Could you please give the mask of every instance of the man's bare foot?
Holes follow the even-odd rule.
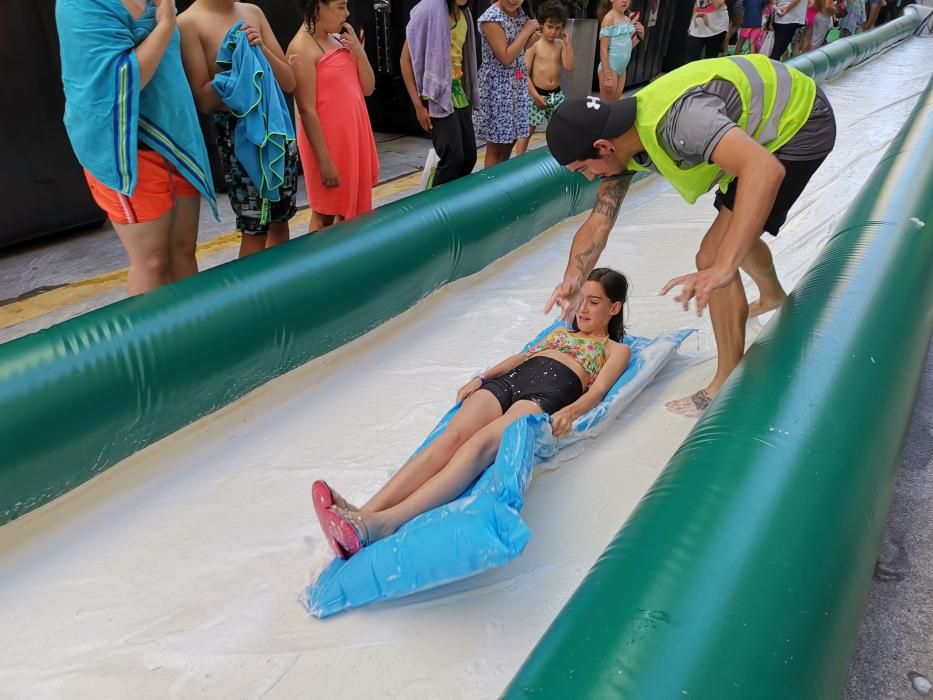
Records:
[[[754,318],[760,315],[776,309],[782,304],[788,295],[784,294],[779,297],[766,299],[762,298],[750,303],[749,306],[748,319]]]
[[[665,404],[666,409],[674,414],[690,418],[697,418],[701,417],[710,404],[712,399],[706,389],[702,389],[689,396],[681,399],[670,401]]]

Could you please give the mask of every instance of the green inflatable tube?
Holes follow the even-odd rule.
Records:
[[[111,305],[26,337],[0,345],[0,433],[3,457],[0,467],[0,525],[56,497],[153,442],[226,405],[273,378],[350,341],[401,312],[447,282],[477,272],[556,223],[591,206],[597,185],[558,166],[546,151],[538,151],[495,168],[390,204],[320,235],[302,237],[257,256],[227,264],[137,298]]]
[[[841,697],[888,510],[899,459],[933,325],[933,81],[836,231],[777,317],[750,350],[708,413],[701,419],[537,645],[505,693],[506,698],[817,699]]]
[[[35,508],[166,435],[226,405],[265,382],[356,337],[406,309],[446,282],[474,273],[552,225],[590,206],[596,187],[558,167],[545,152],[537,152],[419,196],[402,200],[322,235],[302,238],[252,258],[218,268],[149,294],[113,305],[0,347],[0,443],[5,447],[0,470],[0,524]]]
[[[865,61],[897,43],[911,36],[920,23],[920,18],[912,8],[908,7],[903,16],[872,30],[836,41],[790,59],[787,64],[809,75],[819,82],[831,79],[849,68]]]

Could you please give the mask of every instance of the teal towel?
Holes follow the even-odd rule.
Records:
[[[101,183],[128,196],[133,194],[137,179],[137,150],[140,141],[162,155],[177,167],[180,173],[208,199],[217,218],[216,197],[210,175],[209,162],[192,95],[182,65],[179,34],[177,29],[150,83],[140,90],[140,74],[135,49],[156,27],[155,8],[151,3],[140,20],[133,19],[120,0],[57,0],[56,19],[61,48],[62,78],[66,101],[64,123],[78,161]]]
[[[237,118],[234,136],[234,151],[264,201],[263,212],[267,210],[266,202],[280,200],[280,189],[285,177],[285,158],[289,142],[295,141],[295,134],[285,98],[275,78],[271,66],[259,47],[249,45],[242,21],[238,21],[231,27],[221,44],[216,61],[224,70],[214,77],[212,86]]]

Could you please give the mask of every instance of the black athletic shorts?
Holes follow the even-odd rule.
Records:
[[[776,236],[785,222],[790,208],[797,200],[816,171],[825,160],[825,156],[821,158],[810,160],[780,160],[785,169],[785,176],[764,226],[764,230],[772,235]],[[728,185],[724,194],[717,188],[714,204],[717,210],[724,207],[730,211],[734,210],[734,204],[739,178],[735,178]]]
[[[538,404],[544,413],[552,414],[576,401],[585,391],[578,375],[566,365],[553,358],[540,356],[533,356],[503,376],[486,380],[481,387],[494,395],[499,402],[504,414],[518,400],[531,400]]]

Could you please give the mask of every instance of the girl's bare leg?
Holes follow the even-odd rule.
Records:
[[[241,233],[241,240],[239,254],[239,258],[243,258],[261,251],[267,247],[267,234],[253,234]]]
[[[451,459],[460,447],[485,427],[502,416],[501,406],[493,394],[485,390],[478,390],[467,398],[446,429],[430,445],[407,462],[360,510],[366,512],[374,512],[384,510],[396,505],[408,497],[441,470]]]
[[[175,215],[171,230],[171,280],[179,280],[193,275],[198,272],[196,253],[200,207],[200,197],[175,197]]]
[[[429,480],[398,504],[376,513],[362,513],[362,519],[374,541],[390,535],[405,523],[418,515],[450,502],[462,494],[485,468],[494,462],[504,429],[522,416],[542,413],[540,406],[532,401],[521,400],[513,404],[505,414],[487,425],[461,446],[447,464]]]
[[[322,214],[313,210],[309,224],[309,233],[319,232],[334,224],[337,217],[333,215]]]
[[[625,71],[621,74],[617,76],[616,88],[614,92],[612,97],[612,101],[619,101],[621,97],[624,90],[625,86],[627,71]]]
[[[144,293],[172,281],[171,256],[171,240],[175,211],[171,210],[156,220],[135,224],[112,224],[126,251],[129,259],[127,294],[131,296]]]
[[[501,144],[487,143],[484,164],[484,168],[489,168],[500,163],[508,160],[511,154],[514,144],[515,143]]]
[[[287,242],[290,238],[289,222],[272,222],[269,227],[269,231],[266,237],[266,246],[267,248]]]
[[[519,139],[516,143],[514,152],[516,156],[524,155],[527,151],[530,143],[531,136],[535,133],[535,127],[530,125],[530,132],[528,137]]]

